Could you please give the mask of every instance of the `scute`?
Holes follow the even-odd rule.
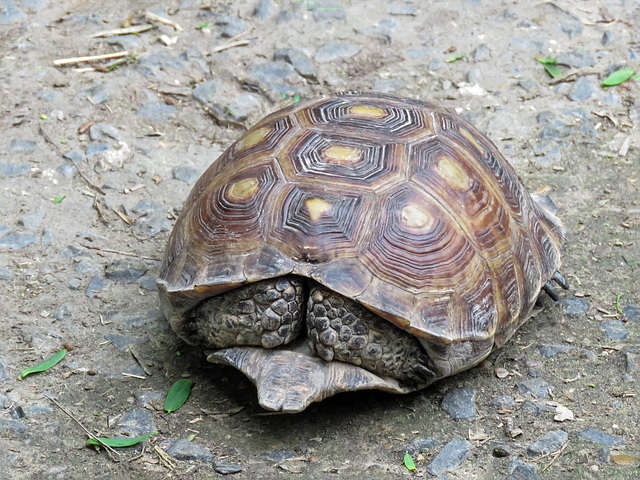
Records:
[[[490,141],[460,117],[428,103],[381,94],[348,92],[303,102],[267,116],[230,147],[197,182],[170,237],[158,282],[163,307],[174,328],[179,332],[184,312],[206,297],[224,292],[243,284],[293,273],[305,276],[361,304],[420,339],[441,378],[476,364],[489,353],[494,344],[501,345],[529,315],[540,289],[558,269],[566,233],[554,212],[527,192],[514,171]]]

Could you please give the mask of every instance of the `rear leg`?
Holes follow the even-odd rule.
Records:
[[[312,347],[320,357],[327,361],[337,360],[351,363],[383,376],[393,377],[405,382],[420,384],[435,376],[429,366],[429,359],[418,340],[413,336],[373,313],[356,302],[320,286],[313,286],[310,290],[307,311],[307,327],[309,339]]]
[[[184,333],[186,340],[213,348],[225,348],[240,345],[253,345],[271,348],[288,343],[298,336],[301,328],[304,309],[303,288],[302,281],[294,277],[282,277],[253,283],[205,300],[191,311],[185,324]]]

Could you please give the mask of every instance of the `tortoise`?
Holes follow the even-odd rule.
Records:
[[[551,201],[541,193],[529,194],[513,169],[490,140],[458,115],[430,103],[383,94],[346,92],[300,102],[268,115],[245,133],[208,168],[194,186],[170,235],[157,284],[165,316],[177,334],[189,343],[210,351],[207,360],[239,368],[257,386],[259,405],[271,411],[295,412],[338,392],[371,389],[400,393],[412,392],[475,365],[508,340],[529,315],[542,288],[553,294],[550,279],[567,288],[558,272],[566,233]]]

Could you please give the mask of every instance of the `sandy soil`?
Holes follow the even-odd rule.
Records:
[[[157,2],[6,0],[0,3],[0,269],[0,478],[214,478],[236,469],[235,478],[391,478],[407,476],[471,479],[630,479],[639,477],[640,437],[640,323],[640,192],[640,80],[604,89],[600,83],[617,68],[637,69],[640,52],[640,10],[636,1],[559,1],[555,2],[283,0]],[[372,392],[338,395],[295,415],[269,415],[258,407],[254,388],[240,373],[211,365],[172,334],[160,312],[154,281],[168,234],[195,179],[244,129],[269,112],[302,98],[343,89],[383,91],[434,101],[463,115],[494,140],[532,191],[546,186],[570,234],[562,270],[573,287],[556,304],[545,296],[538,312],[509,342],[478,367],[413,394],[401,396]],[[143,445],[121,450],[118,458],[85,445],[87,435],[65,411],[97,436],[136,435],[157,430]],[[175,379],[190,377],[196,383],[186,406],[171,415],[162,412],[163,398]],[[63,348],[70,350],[64,360],[49,371],[18,380],[19,372]],[[53,60],[123,51],[124,61],[109,68],[110,60],[55,66]],[[563,77],[552,80],[537,57],[556,57]],[[125,36],[96,33],[149,23],[153,29]],[[410,473],[402,463],[405,450],[411,452],[418,471]],[[173,25],[144,17],[147,11],[169,20]]]

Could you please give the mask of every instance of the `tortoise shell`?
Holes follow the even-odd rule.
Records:
[[[252,282],[291,274],[307,277],[355,301],[419,339],[442,378],[479,363],[496,346],[502,345],[529,315],[541,289],[559,268],[565,233],[551,206],[542,196],[530,195],[494,144],[462,118],[432,104],[380,94],[347,92],[298,103],[265,117],[225,151],[197,181],[170,236],[158,283],[165,314],[175,330],[180,333],[186,312],[204,299]]]

